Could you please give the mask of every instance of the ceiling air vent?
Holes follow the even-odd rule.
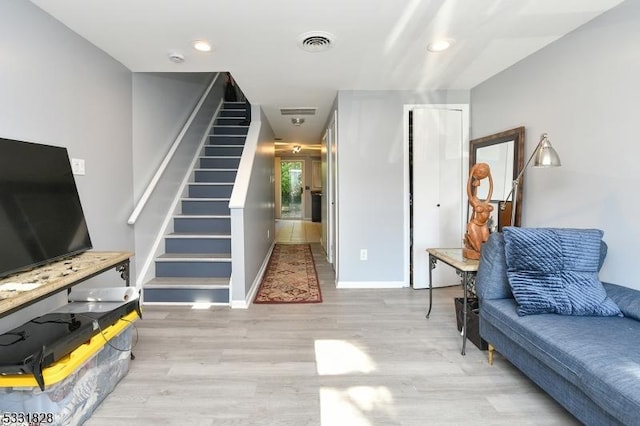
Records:
[[[330,33],[319,31],[313,31],[311,32],[304,33],[299,36],[299,44],[302,49],[309,52],[320,52],[325,51],[332,47],[334,40],[334,36]]]
[[[282,108],[280,109],[281,115],[297,115],[295,116],[304,115],[315,115],[317,110],[317,108]]]

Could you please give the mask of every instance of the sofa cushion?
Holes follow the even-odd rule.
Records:
[[[613,301],[608,297],[598,277],[600,262],[602,231],[593,229],[514,228],[508,226],[504,231],[507,276],[514,296],[518,303],[518,315],[526,315],[544,313],[556,313],[564,315],[597,316],[620,316],[621,312]]]
[[[481,322],[489,322],[495,328],[508,337],[524,351],[530,354],[557,374],[578,387],[597,404],[624,424],[636,424],[640,414],[640,354],[637,349],[637,341],[632,337],[640,334],[640,321],[624,317],[585,317],[548,314],[521,316],[517,315],[517,303],[512,299],[484,300],[481,305]],[[505,353],[506,358],[517,357],[518,353]],[[483,335],[491,343],[491,338]]]
[[[608,296],[617,304],[617,305],[624,316],[640,321],[640,298],[638,295],[638,291],[630,288],[614,284],[602,282]]]
[[[492,233],[487,241],[482,245],[480,262],[476,276],[476,288],[477,294],[480,299],[490,299],[513,298],[507,275],[504,238],[502,233]]]
[[[600,245],[599,261],[598,268],[598,272],[600,271],[604,263],[604,261],[608,251],[608,247],[606,243],[605,242],[601,240]]]

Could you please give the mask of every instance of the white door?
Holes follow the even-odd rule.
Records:
[[[329,202],[328,241],[329,249],[327,259],[332,265],[335,272],[336,282],[339,280],[338,249],[337,241],[338,237],[338,169],[337,165],[338,161],[337,144],[338,146],[337,121],[337,111],[334,111],[332,120],[329,125],[329,148],[328,153],[329,161],[328,176],[329,186],[328,184],[329,193],[328,204]]]
[[[328,148],[329,130],[327,130],[323,137],[321,147],[321,177],[322,183],[321,212],[321,245],[327,255],[327,260],[329,259],[328,236],[328,221],[329,217],[328,210],[328,205],[327,201],[329,197],[328,184],[328,154],[327,156]]]
[[[439,108],[415,108],[413,112],[413,211],[412,280],[414,288],[428,288],[428,259],[427,248],[462,248],[463,231],[462,184],[463,122],[461,110]],[[460,279],[451,267],[439,262],[433,273],[433,287],[460,284]]]

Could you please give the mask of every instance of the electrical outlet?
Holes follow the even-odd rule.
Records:
[[[85,175],[85,161],[84,159],[80,159],[72,158],[71,161],[72,173],[75,175]]]
[[[267,229],[267,241],[270,237],[270,229]]]
[[[360,252],[360,260],[363,261],[367,261],[368,257],[368,253],[367,249],[361,249]]]

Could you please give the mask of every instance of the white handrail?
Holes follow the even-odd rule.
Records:
[[[138,253],[136,264],[139,268],[137,274],[136,287],[141,289],[144,283],[153,277],[148,275],[149,271],[154,263],[155,258],[161,254],[160,248],[169,227],[172,222],[176,208],[180,202],[183,191],[190,181],[191,175],[191,171],[197,163],[205,145],[208,141],[209,135],[206,134],[201,137],[200,143],[194,154],[191,162],[189,166],[185,168],[184,176],[179,188],[176,192],[173,200],[167,209],[164,219],[159,227],[152,245],[144,262],[139,261],[145,254]],[[220,99],[219,103],[206,128],[210,129],[218,115],[224,103],[224,99]]]
[[[262,124],[261,110],[259,105],[251,105],[251,121],[246,138],[240,162],[238,166],[236,177],[229,203],[229,209],[243,209],[245,206],[254,162]]]
[[[180,132],[155,173],[137,204],[128,220],[128,224],[133,225],[136,221],[156,187],[161,177],[179,146],[182,140],[214,85],[221,73],[217,73],[212,79],[207,89],[198,102],[187,121]]]

